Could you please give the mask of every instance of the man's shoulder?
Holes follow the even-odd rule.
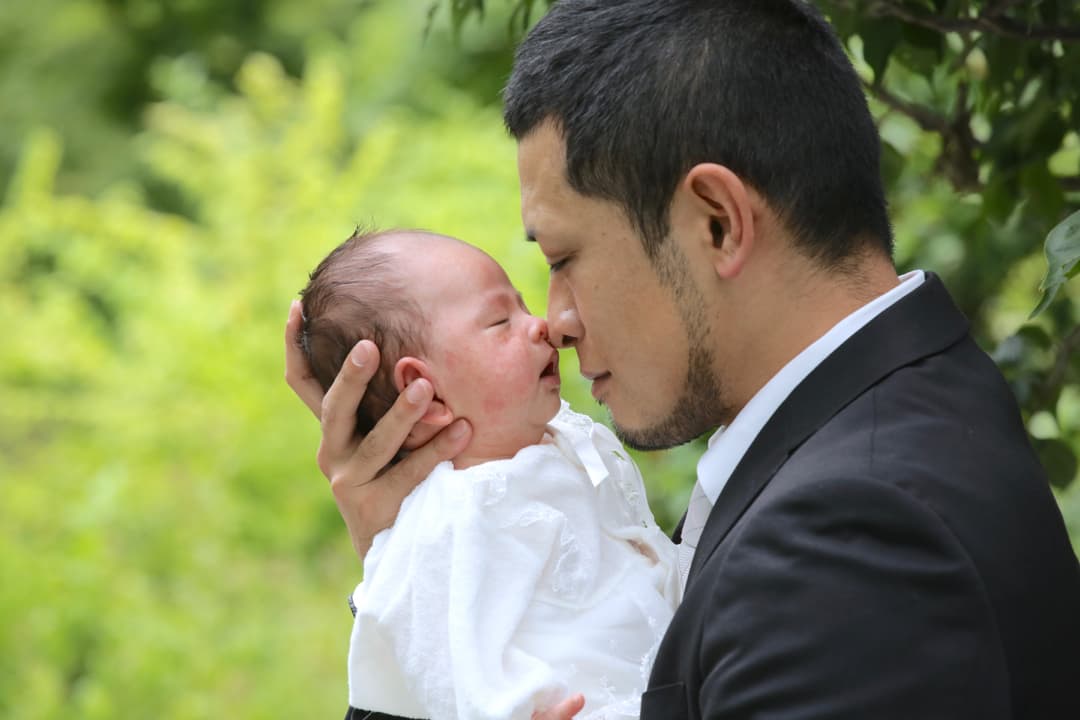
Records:
[[[820,481],[841,480],[846,484],[881,483],[912,495],[935,512],[947,516],[997,509],[1005,516],[1022,498],[1037,496],[1045,511],[1053,509],[1046,476],[1034,452],[1014,399],[999,372],[971,340],[949,351],[901,368],[853,399],[794,450],[762,494],[768,499]]]
[[[859,394],[829,418],[793,452],[790,465],[821,465],[826,468],[865,465],[881,473],[895,464],[917,462],[927,469],[962,458],[967,465],[990,461],[995,449],[1006,449],[1010,454],[1019,451],[1026,463],[1034,458],[1023,451],[1030,445],[1015,399],[994,363],[968,337],[947,350],[894,370]]]

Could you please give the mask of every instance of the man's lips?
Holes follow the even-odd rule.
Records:
[[[582,369],[581,375],[592,382],[591,392],[592,396],[599,401],[603,386],[607,380],[611,377],[611,373],[606,371],[598,372],[593,372]]]

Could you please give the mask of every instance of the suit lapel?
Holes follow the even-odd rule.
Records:
[[[941,352],[966,336],[969,325],[936,275],[927,272],[924,284],[884,311],[839,347],[805,378],[780,406],[763,428],[733,472],[711,512],[694,555],[688,578],[687,587],[694,581],[696,573],[717,548],[741,515],[785,462],[793,451],[844,407],[896,369]]]
[[[672,533],[671,540],[676,544],[681,543],[681,535],[682,529],[686,519],[686,512],[684,512],[681,518],[678,522]]]

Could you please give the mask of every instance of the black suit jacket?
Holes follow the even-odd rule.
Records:
[[[704,529],[691,568],[685,596],[660,647],[642,707],[642,720],[669,718],[894,718],[901,719],[1080,718],[1080,570],[1044,473],[1033,453],[1012,394],[994,364],[971,340],[965,320],[938,279],[929,273],[926,282],[855,334],[798,386],[764,427],[722,491]]]

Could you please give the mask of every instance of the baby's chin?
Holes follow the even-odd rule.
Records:
[[[544,421],[545,425],[550,422],[557,416],[561,409],[561,398],[560,401],[557,403],[552,411]]]
[[[469,419],[473,426],[473,439],[469,446],[453,463],[456,468],[468,467],[486,461],[511,458],[526,447],[543,443],[547,430],[547,425],[558,413],[561,406],[561,400],[551,413],[535,413],[512,432],[505,420],[489,424],[478,418]]]

